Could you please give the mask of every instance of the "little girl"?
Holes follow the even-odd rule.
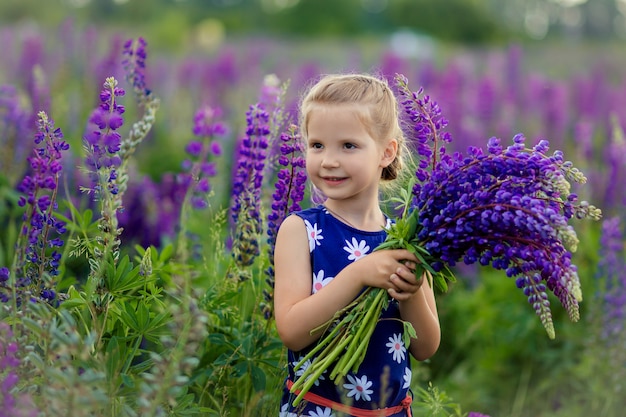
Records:
[[[418,336],[410,341],[409,351],[417,360],[424,360],[435,354],[440,342],[440,328],[433,290],[423,278],[417,279],[413,272],[417,259],[407,250],[373,250],[385,240],[390,220],[379,207],[380,182],[397,178],[402,165],[403,135],[399,124],[397,100],[385,81],[368,75],[331,75],[323,78],[306,94],[301,104],[301,133],[306,145],[306,166],[308,177],[316,189],[327,198],[322,205],[295,213],[286,218],[280,227],[275,246],[275,314],[278,333],[288,350],[289,375],[285,384],[280,413],[280,417],[311,416],[411,416],[409,391],[411,380],[410,360],[403,342],[403,324],[399,319],[411,322]],[[351,303],[366,286],[384,288],[392,299],[387,310],[383,311],[359,369],[336,385],[326,373],[321,375],[296,408],[291,404],[296,396],[288,391],[292,381],[303,371],[293,367],[313,347],[323,332],[311,334],[311,330],[330,320],[336,312]]]

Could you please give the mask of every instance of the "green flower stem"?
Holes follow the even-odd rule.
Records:
[[[369,345],[369,341],[379,321],[366,317],[364,320],[365,325],[360,329],[355,338],[356,349],[351,353],[344,355],[349,359],[347,362],[338,373],[336,382],[347,375],[350,370],[356,372],[362,362],[364,353]],[[378,289],[372,305],[369,311],[377,317],[380,317],[387,295],[386,291],[382,289]],[[359,335],[365,329],[364,336]]]
[[[321,356],[327,353],[331,347],[339,342],[342,339],[336,336],[342,328],[344,324],[342,320],[338,325],[334,327],[332,331],[327,335],[306,355],[296,364],[295,369],[300,368],[306,361],[314,356],[318,352],[323,349],[322,353],[319,355]]]
[[[290,391],[293,393],[298,390],[300,385],[298,382],[303,381],[304,382],[300,391],[293,403],[294,407],[298,405],[308,391],[319,377],[332,363],[343,350],[350,341],[348,337],[342,341],[328,356],[322,358],[314,373],[307,372],[310,368],[310,367],[295,381]]]
[[[386,292],[381,289],[377,289],[377,291],[372,292],[365,301],[360,313],[364,317],[356,322],[362,324],[351,338],[352,342],[342,357],[336,365],[330,376],[331,379],[338,383],[342,377],[346,375],[348,371],[357,360],[359,365],[362,359],[358,357],[357,352],[362,351],[362,346],[367,344],[369,337],[375,328],[382,309],[382,297],[386,296]],[[363,337],[364,333],[367,336]]]

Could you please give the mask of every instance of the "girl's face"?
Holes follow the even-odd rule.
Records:
[[[316,106],[310,113],[307,128],[307,140],[306,167],[308,176],[316,187],[322,191],[329,199],[339,200],[369,198],[377,198],[382,169],[391,163],[396,155],[397,143],[396,139],[388,139],[380,142],[370,136],[358,114],[358,107],[347,105]]]

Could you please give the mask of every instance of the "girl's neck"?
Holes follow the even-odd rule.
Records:
[[[329,213],[342,222],[356,229],[366,231],[381,231],[385,226],[387,221],[385,216],[379,206],[375,205],[370,207],[354,207],[338,204],[334,201],[328,200],[323,203]]]

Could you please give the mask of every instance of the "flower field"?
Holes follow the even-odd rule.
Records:
[[[276,416],[286,369],[286,355],[272,322],[273,244],[277,228],[288,212],[313,205],[296,128],[298,96],[313,78],[329,72],[363,71],[379,73],[391,80],[402,73],[415,91],[420,87],[439,104],[451,136],[448,152],[493,147],[492,136],[508,144],[520,132],[531,147],[545,139],[586,176],[586,184],[572,186],[580,199],[602,209],[601,221],[580,220],[574,225],[578,237],[572,257],[583,289],[578,322],[572,322],[565,308],[552,308],[555,339],[549,338],[533,310],[540,310],[506,273],[476,266],[475,260],[454,266],[457,281],[438,296],[443,345],[430,361],[414,364],[413,385],[415,416],[461,416],[487,414],[493,417],[621,416],[625,404],[626,354],[626,83],[625,59],[608,45],[515,45],[470,51],[443,44],[431,57],[403,58],[383,42],[290,42],[284,39],[231,39],[210,50],[191,44],[185,51],[167,51],[148,38],[79,27],[69,20],[52,34],[21,26],[1,28],[0,42],[5,46],[0,71],[0,416]]]

